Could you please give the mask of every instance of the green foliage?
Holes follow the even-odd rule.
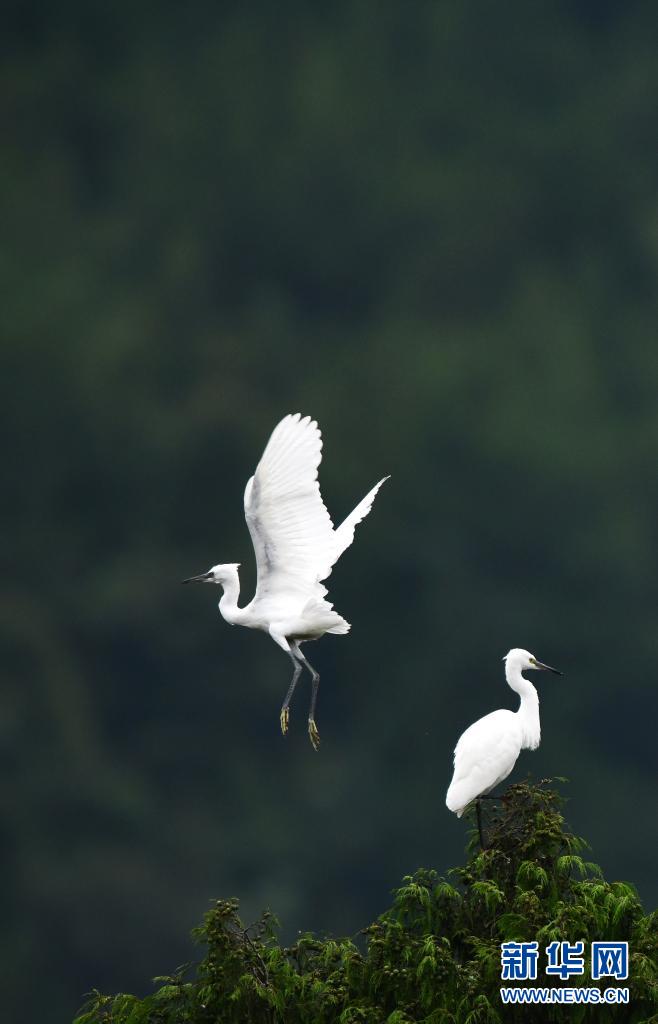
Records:
[[[536,786],[522,784],[510,787],[500,805],[488,815],[486,849],[474,849],[466,865],[453,871],[454,885],[427,869],[405,877],[389,910],[363,931],[358,942],[304,935],[286,949],[277,943],[275,919],[268,912],[248,928],[240,922],[237,900],[218,900],[195,935],[207,948],[206,956],[194,969],[182,968],[175,975],[156,979],[161,987],[143,1000],[123,994],[111,997],[96,992],[74,1024],[380,1024],[495,1024],[507,1020],[567,1021],[650,1021],[658,1016],[658,914],[645,916],[634,888],[626,883],[605,881],[598,866],[580,858],[585,843],[568,831],[560,811],[560,798],[546,780]],[[502,1008],[500,1001],[500,943],[504,940],[538,940],[541,946],[555,940],[628,940],[630,951],[630,1006],[598,1008],[576,1006],[531,1008]],[[551,985],[555,980],[540,976],[536,984]],[[579,983],[591,985],[587,972]]]

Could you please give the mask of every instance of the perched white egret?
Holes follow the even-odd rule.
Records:
[[[218,608],[227,622],[265,631],[290,656],[294,667],[293,676],[280,713],[280,725],[284,736],[288,730],[289,706],[303,665],[310,671],[312,683],[308,730],[312,745],[317,751],[320,737],[315,722],[315,710],[320,676],[301,652],[301,643],[319,638],[326,633],[347,634],[351,625],[336,612],[325,598],[327,591],[322,584],[345,549],[351,545],[356,525],[369,513],[378,490],[387,477],[378,482],[336,530],[321,497],[317,474],[322,455],[321,433],[316,422],[309,417],[296,414],[284,417],[274,430],[254,474],[247,483],[244,496],[244,510],[257,561],[257,584],[254,598],[243,608],[238,607],[239,589],[238,564],[216,564],[207,573],[182,581],[220,584],[224,590]]]
[[[479,798],[488,793],[510,774],[522,749],[536,749],[540,742],[539,700],[537,690],[521,673],[528,670],[542,670],[561,675],[560,671],[540,662],[525,649],[513,649],[504,657],[506,682],[520,697],[520,706],[516,712],[502,709],[493,712],[476,721],[461,735],[454,752],[454,772],[446,797],[446,806],[460,817],[472,800],[477,800],[478,826],[480,825],[479,810]]]

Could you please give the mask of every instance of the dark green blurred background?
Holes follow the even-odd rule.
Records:
[[[446,870],[461,858],[467,828],[443,806],[455,739],[472,719],[516,700],[504,686],[501,656],[522,645],[566,672],[563,681],[541,680],[543,744],[522,756],[514,776],[568,775],[568,819],[609,875],[636,882],[649,909],[657,903],[656,727],[658,664],[658,149],[658,23],[655,4],[598,2],[246,4],[99,3],[5,4],[1,75],[3,275],[0,405],[3,419],[0,759],[3,1021],[68,1023],[90,987],[145,991],[149,979],[193,955],[187,935],[215,896],[240,896],[247,917],[270,905],[291,937],[299,928],[353,933],[383,908],[402,874],[424,864]],[[299,693],[285,742],[277,721],[291,666],[267,636],[227,628],[217,613],[218,590],[181,588],[178,581],[219,561],[242,561],[244,599],[251,597],[255,568],[242,510],[242,491],[278,418],[294,410],[317,417],[325,435],[322,493],[337,522],[385,472],[392,476],[330,581],[332,598],[354,631],[307,649],[323,676],[318,707],[323,749],[314,755],[305,730],[308,688]]]

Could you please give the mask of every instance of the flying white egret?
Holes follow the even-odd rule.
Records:
[[[312,682],[308,727],[310,740],[316,751],[319,746],[319,735],[315,721],[315,710],[320,676],[301,652],[301,643],[319,638],[326,633],[347,634],[351,625],[335,611],[325,597],[327,590],[322,584],[343,552],[353,542],[355,526],[369,513],[378,490],[387,477],[378,482],[336,530],[321,497],[317,474],[322,455],[322,438],[317,423],[308,416],[286,415],[274,429],[254,474],[247,483],[244,495],[244,510],[257,561],[257,584],[254,598],[243,608],[238,607],[239,585],[238,564],[217,564],[206,573],[182,581],[220,584],[223,588],[218,610],[227,622],[265,631],[290,656],[294,667],[293,676],[280,713],[280,725],[284,736],[288,728],[290,703],[303,665],[310,671]]]
[[[540,662],[525,649],[513,649],[504,657],[506,682],[520,697],[520,706],[516,712],[503,709],[492,712],[474,723],[461,735],[454,752],[454,772],[446,797],[446,806],[460,817],[468,805],[475,799],[481,843],[482,839],[479,799],[490,791],[510,774],[522,749],[536,749],[540,742],[539,698],[534,685],[521,674],[528,670],[542,670],[562,675],[560,671]]]

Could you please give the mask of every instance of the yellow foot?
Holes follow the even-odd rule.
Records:
[[[320,737],[314,719],[309,718],[308,723],[308,731],[310,740],[314,750],[318,751],[320,744]]]
[[[289,719],[289,710],[286,706],[286,708],[282,709],[280,715],[280,725],[282,733],[285,737],[288,729]]]

